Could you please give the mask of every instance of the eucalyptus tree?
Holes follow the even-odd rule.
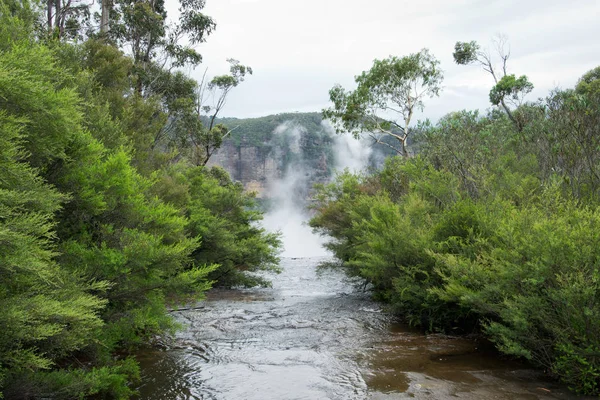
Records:
[[[91,12],[90,7],[92,3],[82,0],[47,0],[46,7],[46,28],[49,35],[60,39],[66,38],[71,39],[81,37],[83,27],[90,28],[90,22]]]
[[[168,23],[166,4],[165,0],[115,0],[110,6],[108,22],[105,16],[101,18],[103,33],[109,41],[114,42],[132,56],[136,70],[137,79],[136,90],[141,94],[154,78],[153,71],[164,68],[170,69],[186,66],[196,66],[201,63],[202,57],[194,46],[205,41],[207,37],[215,29],[216,25],[213,19],[201,12],[205,5],[205,0],[180,0],[178,23]]]
[[[210,79],[206,79],[206,71],[201,81],[197,82],[180,72],[158,71],[157,76],[149,89],[159,98],[159,106],[167,120],[156,130],[150,144],[151,150],[175,150],[178,155],[175,160],[185,156],[195,165],[202,166],[207,164],[210,158],[221,145],[223,140],[231,132],[224,125],[216,123],[219,114],[225,106],[231,90],[244,81],[246,76],[252,73],[252,68],[242,64],[237,60],[229,59],[230,67],[229,74],[218,75]]]
[[[439,67],[439,62],[426,48],[419,52],[400,58],[392,56],[382,60],[375,60],[371,69],[354,78],[358,87],[352,91],[346,91],[339,85],[334,86],[329,93],[333,107],[323,110],[323,116],[331,120],[337,133],[348,132],[357,137],[365,133],[377,142],[390,147],[399,155],[408,157],[407,141],[412,131],[411,125],[415,112],[424,108],[424,100],[439,95],[444,74]],[[386,136],[390,136],[397,140],[397,145],[392,145],[382,140]]]
[[[495,62],[494,57],[489,50],[482,50],[480,45],[476,41],[464,42],[456,42],[453,56],[456,63],[460,65],[470,65],[474,64],[480,66],[493,77],[495,83],[494,87],[490,90],[489,97],[491,103],[496,106],[500,106],[506,113],[508,117],[516,126],[519,130],[523,130],[523,124],[514,113],[511,107],[516,108],[522,104],[525,96],[533,90],[534,87],[525,74],[517,78],[516,75],[508,73],[507,63],[510,57],[510,51],[506,45],[506,40],[504,36],[498,36],[493,42],[497,56],[500,60],[499,67]]]
[[[196,131],[190,135],[190,139],[195,149],[194,160],[197,165],[206,165],[213,154],[221,145],[224,138],[229,135],[230,131],[225,125],[215,123],[219,114],[225,106],[230,92],[234,88],[244,81],[247,75],[251,75],[253,71],[251,67],[246,65],[241,64],[238,60],[232,59],[227,59],[230,66],[230,73],[213,77],[210,81],[205,82],[206,71],[196,91],[196,112],[199,117],[204,120],[204,124]]]
[[[25,40],[30,40],[33,36],[33,27],[37,16],[31,4],[27,1],[12,1],[2,0],[0,3],[0,51],[4,52],[11,47],[14,42]]]
[[[139,0],[106,0],[101,18],[102,36],[116,44],[132,57],[133,93],[145,99],[152,99],[159,112],[152,114],[164,120],[159,128],[148,134],[151,138],[147,144],[151,150],[176,150],[177,160],[186,154],[195,165],[205,165],[229,131],[222,125],[216,125],[215,120],[225,105],[230,91],[244,80],[245,76],[252,73],[252,69],[236,60],[229,59],[231,73],[214,77],[208,81],[204,79],[199,83],[179,70],[183,67],[197,67],[203,59],[194,46],[205,41],[207,36],[216,28],[214,20],[201,12],[205,5],[205,0],[180,0],[178,23],[167,24],[166,2],[162,0],[153,1]]]
[[[574,89],[558,90],[553,91],[545,100],[543,125],[525,129],[526,136],[532,144],[534,151],[539,152],[540,164],[545,167],[545,172],[552,175],[559,173],[563,176],[563,182],[573,196],[581,201],[596,202],[600,199],[600,67],[596,67],[583,75],[578,81]]]
[[[600,65],[584,74],[579,80],[575,89],[576,93],[584,95],[600,96]]]

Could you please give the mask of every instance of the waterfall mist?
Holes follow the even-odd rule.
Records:
[[[283,244],[282,257],[311,257],[326,256],[331,254],[323,247],[325,239],[314,233],[307,223],[310,218],[310,212],[308,204],[312,188],[311,176],[310,172],[311,166],[306,163],[302,155],[301,137],[306,131],[303,127],[288,121],[278,126],[274,131],[274,135],[281,135],[288,140],[292,160],[284,171],[283,176],[268,183],[268,194],[271,204],[270,211],[264,216],[263,225],[268,230],[281,232]],[[323,120],[322,128],[332,139],[335,164],[333,168],[334,174],[347,169],[353,172],[359,172],[367,167],[371,151],[370,145],[349,135],[337,135],[328,123]]]

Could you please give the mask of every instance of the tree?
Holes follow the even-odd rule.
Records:
[[[34,34],[36,22],[39,16],[35,6],[27,0],[2,0],[0,3],[0,51],[4,51],[10,48],[15,42],[32,40]]]
[[[442,72],[439,68],[439,62],[426,48],[419,52],[400,58],[391,56],[383,60],[375,60],[371,69],[356,77],[357,88],[353,91],[345,91],[339,84],[332,88],[329,93],[334,106],[323,111],[323,116],[331,120],[337,132],[348,131],[357,138],[364,132],[377,142],[391,147],[402,156],[408,156],[407,141],[411,132],[410,127],[415,111],[424,109],[424,98],[438,96],[443,78]],[[399,146],[395,147],[382,141],[384,135],[390,135],[399,142]]]
[[[167,12],[164,0],[149,1],[145,0],[117,0],[111,6],[109,26],[103,33],[112,41],[116,43],[122,48],[126,48],[133,58],[137,76],[136,91],[141,95],[147,86],[151,84],[154,78],[153,72],[166,66],[168,70],[188,65],[197,66],[202,60],[201,55],[195,50],[194,46],[205,41],[207,36],[215,29],[216,25],[213,19],[201,12],[205,5],[205,0],[180,0],[179,16],[178,23],[171,25],[167,24]]]
[[[221,286],[252,286],[269,284],[266,280],[252,273],[260,271],[279,271],[278,266],[279,259],[277,255],[280,244],[279,235],[268,232],[257,223],[262,219],[262,214],[257,210],[253,194],[246,194],[241,183],[232,181],[226,171],[218,167],[210,168],[197,167],[186,170],[186,183],[188,187],[189,199],[186,212],[188,219],[187,231],[190,237],[201,237],[201,244],[191,255],[198,265],[217,263],[219,267],[207,277]]]
[[[546,117],[544,129],[539,132],[534,132],[535,144],[545,150],[544,156],[540,158],[551,172],[559,172],[567,177],[564,181],[570,188],[572,193],[576,198],[597,201],[600,195],[600,91],[600,79],[594,79],[594,74],[598,74],[600,67],[585,74],[579,81],[575,90],[554,91],[546,100]]]
[[[179,23],[174,25],[166,24],[167,13],[164,1],[126,0],[104,0],[100,18],[102,43],[113,42],[131,54],[132,64],[128,74],[134,94],[123,93],[119,100],[133,103],[125,126],[137,126],[130,132],[136,150],[134,162],[141,172],[153,168],[168,161],[177,161],[184,157],[196,165],[206,165],[211,156],[221,146],[223,139],[230,133],[226,127],[215,123],[217,117],[225,105],[229,92],[252,73],[252,69],[236,60],[228,59],[231,73],[214,77],[209,81],[203,80],[199,83],[177,69],[184,66],[197,66],[202,60],[201,55],[194,49],[194,45],[203,42],[215,27],[214,20],[200,12],[205,4],[205,0],[180,0]],[[101,56],[111,53],[100,50]],[[145,118],[140,118],[139,113],[143,113]],[[145,124],[139,120],[150,122]]]
[[[27,122],[24,118],[14,118],[0,111],[0,221],[0,398],[5,387],[22,376],[28,377],[17,384],[23,392],[31,389],[31,376],[54,367],[58,360],[83,347],[93,340],[102,324],[98,314],[105,305],[103,300],[86,292],[103,290],[104,284],[99,281],[95,284],[87,283],[64,270],[55,261],[55,238],[53,217],[66,197],[44,182],[26,161],[26,154],[22,146],[25,138],[24,128]],[[0,87],[5,87],[7,80],[6,69],[0,65]],[[21,89],[21,81],[13,82],[12,90]]]
[[[594,95],[596,96],[600,95],[600,65],[584,74],[578,81],[575,90],[578,94]]]
[[[126,358],[132,349],[176,328],[165,306],[198,300],[211,285],[214,277],[228,282],[261,283],[245,272],[276,268],[278,238],[256,226],[260,215],[241,185],[231,182],[225,172],[191,167],[188,162],[172,163],[175,148],[166,140],[155,150],[155,135],[184,111],[195,116],[195,124],[202,124],[195,107],[197,82],[172,68],[158,63],[155,53],[145,65],[147,76],[139,73],[141,67],[103,37],[76,44],[58,38],[34,40],[48,32],[37,33],[35,22],[43,20],[42,9],[22,0],[0,0],[0,398],[44,398],[63,399],[86,398],[129,398],[134,392],[140,369],[133,358]],[[231,76],[216,77],[212,82],[218,100],[215,114],[225,103],[225,96],[251,70],[236,62]],[[57,3],[62,11],[70,0],[58,0],[50,2],[53,26]],[[182,171],[182,181],[172,171]],[[136,91],[141,78],[143,91]],[[181,129],[197,126],[183,124]]]
[[[251,75],[253,71],[251,67],[240,64],[239,60],[231,59],[227,59],[230,66],[230,74],[222,75],[213,77],[208,83],[204,83],[204,78],[198,86],[196,102],[196,116],[204,119],[206,125],[191,134],[190,138],[195,148],[194,161],[197,165],[206,165],[212,155],[221,145],[224,138],[231,132],[225,125],[215,123],[219,114],[226,104],[227,98],[231,90],[244,81],[247,74]],[[207,104],[210,100],[211,105]]]
[[[143,134],[153,136],[149,143],[152,150],[173,150],[176,154],[175,161],[185,157],[195,165],[202,166],[207,164],[211,156],[221,145],[224,138],[229,134],[230,130],[222,124],[217,123],[218,116],[226,104],[227,98],[231,90],[244,80],[246,75],[252,73],[252,69],[248,66],[243,65],[237,60],[229,59],[230,67],[230,74],[215,76],[209,81],[205,80],[206,72],[200,84],[180,72],[171,72],[163,70],[156,73],[156,78],[147,90],[153,92],[156,105],[165,120],[152,135],[147,131]]]
[[[60,39],[65,38],[75,38],[79,36],[83,24],[89,27],[90,17],[90,4],[82,0],[47,0],[47,22],[46,20],[47,31],[49,35]]]
[[[59,369],[74,352],[79,352],[95,340],[103,323],[99,315],[108,302],[96,295],[107,290],[109,283],[101,279],[93,281],[84,279],[78,271],[70,271],[57,261],[58,238],[56,232],[56,215],[69,198],[68,194],[47,183],[47,177],[56,175],[67,157],[66,153],[71,143],[81,131],[81,116],[74,91],[63,86],[67,74],[55,67],[50,49],[29,44],[14,47],[0,56],[0,174],[0,332],[0,373],[5,379],[0,386],[7,398],[22,398],[23,392],[32,398],[41,398],[47,385],[43,381],[51,369]],[[63,375],[63,385],[68,386],[72,380]]]
[[[495,64],[493,57],[490,51],[481,49],[480,45],[476,41],[464,42],[456,42],[453,56],[456,63],[462,65],[478,64],[487,72],[491,74],[495,83],[489,94],[490,101],[493,105],[502,107],[511,121],[516,125],[519,130],[522,130],[523,124],[515,115],[509,106],[517,107],[521,105],[525,96],[531,92],[535,86],[528,80],[527,76],[523,75],[518,78],[513,74],[508,74],[507,69],[507,62],[510,56],[510,50],[506,48],[506,38],[502,36],[497,36],[493,41],[496,52],[501,61],[499,69]]]

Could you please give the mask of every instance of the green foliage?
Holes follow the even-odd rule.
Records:
[[[209,83],[208,88],[210,89],[217,88],[221,90],[228,90],[232,88],[232,87],[236,87],[239,83],[243,82],[247,74],[251,75],[253,71],[251,67],[240,64],[239,60],[231,59],[226,60],[230,63],[230,75],[224,75],[213,77]]]
[[[75,132],[79,129],[82,116],[77,103],[77,95],[74,89],[61,87],[67,78],[64,73],[57,68],[49,50],[40,46],[21,45],[4,54],[0,57],[0,108],[13,115],[27,117],[26,128],[28,133],[24,138],[23,145],[27,151],[31,165],[38,168],[46,167],[51,161],[65,157],[65,148]]]
[[[214,28],[213,20],[201,13],[204,0],[182,1],[180,23],[167,28],[165,2],[117,1],[111,11],[111,30],[77,45],[48,40],[37,44],[39,10],[35,3],[0,0],[0,396],[11,398],[129,398],[140,373],[136,361],[126,356],[131,350],[177,328],[165,306],[197,301],[213,283],[228,286],[266,284],[255,272],[277,270],[279,238],[259,228],[255,201],[221,169],[201,167],[224,140],[259,147],[266,155],[272,146],[290,148],[291,137],[273,132],[288,119],[307,128],[300,140],[309,162],[318,163],[323,145],[332,142],[317,114],[282,115],[245,121],[217,118],[227,95],[253,70],[232,59],[230,73],[207,82],[205,89],[219,94],[213,107],[202,104],[202,86],[172,67],[197,64],[202,57],[187,44],[201,43]],[[507,354],[530,359],[582,394],[600,394],[600,306],[596,297],[600,287],[600,170],[598,67],[583,76],[574,90],[556,91],[534,104],[519,104],[532,87],[525,76],[506,75],[507,54],[500,51],[502,66],[499,71],[475,42],[457,43],[454,56],[458,64],[478,63],[496,79],[489,100],[503,108],[484,115],[466,111],[449,114],[437,123],[410,127],[414,111],[423,107],[425,97],[438,96],[442,80],[438,61],[426,50],[404,57],[374,61],[373,67],[356,78],[357,90],[348,92],[337,86],[330,93],[335,106],[325,112],[342,130],[378,132],[400,142],[399,154],[407,155],[408,134],[419,133],[420,157],[389,158],[382,169],[371,176],[342,173],[330,184],[319,186],[314,203],[313,228],[332,239],[328,244],[348,274],[364,278],[376,295],[412,324],[432,330],[479,330]],[[49,22],[46,33],[63,39],[80,37],[89,13],[87,6],[69,5]],[[372,111],[401,109],[396,120]],[[110,43],[131,46],[131,58]],[[47,3],[53,12],[62,2]]]
[[[169,57],[173,66],[180,67],[187,65],[198,65],[202,59],[201,55],[194,49],[194,45],[205,41],[206,37],[215,29],[216,25],[212,19],[201,12],[205,4],[205,0],[180,0],[180,15],[178,23],[170,26],[166,24],[167,12],[164,1],[142,1],[120,0],[113,3],[110,15],[110,29],[106,35],[109,39],[118,43],[122,46],[131,45],[137,72],[141,79],[145,80],[146,68],[160,55]],[[186,38],[187,45],[183,44],[182,37]]]
[[[18,0],[4,0],[0,2],[0,51],[6,51],[16,43],[24,41],[32,40],[34,35],[34,27],[37,16],[35,5],[28,1]]]
[[[572,202],[566,202],[550,215],[539,207],[517,208],[506,203],[495,203],[486,215],[480,214],[486,226],[485,245],[477,244],[476,258],[468,254],[436,255],[446,271],[446,287],[435,291],[444,300],[457,303],[478,313],[484,319],[484,331],[497,345],[500,350],[508,354],[524,357],[560,376],[565,382],[581,391],[587,385],[591,385],[584,391],[590,394],[597,393],[598,369],[595,353],[600,335],[597,317],[600,307],[596,300],[598,267],[597,263],[599,238],[595,231],[598,223],[598,211],[575,208]],[[543,196],[553,196],[551,191]]]
[[[428,213],[432,208],[431,204],[417,195],[408,195],[400,206],[383,197],[370,198],[369,217],[353,224],[358,233],[357,238],[359,244],[355,256],[348,264],[360,269],[361,274],[368,282],[372,283],[380,298],[390,301],[397,311],[405,316],[408,322],[419,325],[426,318],[421,314],[428,311],[423,306],[427,301],[428,294],[426,288],[431,284],[433,265],[432,258],[426,253],[429,232],[426,227],[431,223]]]
[[[575,89],[577,93],[581,94],[585,94],[599,96],[600,94],[600,67],[596,67],[583,75],[579,80],[577,84]]]
[[[354,223],[368,218],[369,214],[369,197],[362,195],[370,189],[365,183],[365,178],[356,176],[347,171],[337,176],[334,182],[326,185],[316,185],[315,203],[311,206],[318,212],[309,222],[310,226],[317,232],[333,239],[324,245],[334,253],[339,260],[347,262],[355,258],[357,241]],[[360,269],[355,268],[351,265],[343,264],[350,276],[360,276]]]
[[[473,63],[477,61],[478,57],[478,52],[480,51],[480,47],[476,41],[464,42],[459,42],[461,41],[455,43],[455,50],[453,56],[455,62],[460,65],[465,65]]]
[[[55,399],[61,400],[82,399],[108,395],[110,398],[122,400],[129,398],[136,393],[128,384],[139,381],[140,377],[139,366],[132,357],[118,362],[114,366],[95,368],[88,370],[79,369],[51,371],[37,374],[26,374],[17,381],[15,387],[10,388],[5,392],[6,398],[21,398],[24,393],[30,397],[41,398],[50,395]]]
[[[478,112],[461,111],[449,114],[439,120],[437,125],[425,131],[423,139],[422,151],[433,164],[437,166],[443,165],[447,170],[460,179],[462,188],[472,196],[478,195],[482,185],[481,181],[483,172],[480,167],[489,163],[495,156],[492,149],[502,140],[502,136],[493,134],[488,120],[480,116]]]
[[[400,58],[391,56],[383,60],[375,60],[371,69],[354,78],[358,87],[353,91],[346,91],[339,85],[333,87],[329,92],[333,107],[322,111],[324,118],[330,119],[338,133],[348,132],[357,137],[364,133],[368,134],[381,144],[381,135],[394,137],[398,141],[394,147],[397,153],[404,156],[408,155],[406,147],[411,128],[410,124],[415,111],[423,109],[425,97],[431,98],[439,95],[443,75],[438,62],[425,48],[419,52]]]
[[[203,238],[200,247],[194,251],[193,257],[199,264],[217,262],[220,266],[209,276],[221,285],[230,286],[251,286],[268,284],[263,279],[251,273],[265,270],[278,271],[278,259],[276,251],[280,244],[278,236],[267,232],[257,224],[263,216],[257,211],[252,196],[244,193],[241,184],[232,182],[226,172],[216,167],[207,171],[200,168],[192,168],[187,173],[190,197],[188,209],[189,222],[187,228],[191,235]]]
[[[422,155],[411,159],[394,158],[387,160],[383,169],[368,177],[343,174],[333,183],[319,188],[311,225],[319,232],[333,238],[328,245],[348,274],[361,277],[372,286],[376,297],[389,303],[394,310],[409,323],[433,330],[481,332],[503,353],[527,359],[561,380],[578,393],[592,395],[600,394],[600,368],[598,353],[600,346],[600,304],[598,300],[600,261],[600,200],[598,192],[598,95],[589,89],[595,80],[593,71],[581,79],[577,90],[555,91],[547,99],[515,109],[511,115],[493,111],[484,116],[465,111],[448,114],[435,125],[425,124],[419,138]],[[469,48],[462,45],[463,59],[468,59]]]
[[[48,47],[33,41],[29,4],[0,2],[0,233],[0,398],[128,398],[135,394],[132,384],[140,378],[136,361],[126,356],[133,349],[177,328],[165,306],[198,301],[225,270],[221,284],[257,283],[261,281],[248,272],[276,269],[278,238],[255,226],[261,215],[252,209],[252,200],[222,172],[189,167],[183,150],[181,131],[203,127],[189,112],[195,105],[197,84],[183,74],[162,69],[153,64],[144,64],[153,79],[143,82],[144,93],[139,93],[140,65],[100,39],[75,45],[50,41]],[[216,125],[210,132],[215,142],[227,134],[223,125]],[[234,66],[238,78],[250,71],[239,63]],[[182,20],[184,24],[198,24],[193,11]],[[188,2],[186,7],[197,7],[199,2]]]
[[[363,277],[375,290],[376,297],[387,302],[411,324],[429,326],[436,329],[459,317],[454,310],[450,310],[434,296],[429,295],[428,289],[441,283],[431,252],[435,247],[435,236],[440,241],[445,233],[444,228],[435,226],[439,211],[451,206],[458,198],[458,184],[451,174],[434,170],[419,158],[408,160],[396,157],[388,160],[383,170],[375,178],[357,177],[347,173],[340,176],[333,185],[322,186],[318,192],[316,208],[318,213],[311,221],[311,226],[321,233],[334,238],[326,246],[343,262],[342,266],[350,275]]]
[[[107,283],[100,281],[89,281],[68,273],[55,262],[54,229],[53,215],[67,198],[45,183],[26,161],[26,153],[22,147],[26,140],[27,120],[9,116],[3,110],[0,114],[0,328],[0,388],[13,385],[25,374],[36,374],[55,367],[56,363],[71,353],[84,347],[89,343],[102,325],[98,313],[107,303],[87,292],[104,289]],[[0,88],[6,82],[0,81]]]
[[[515,110],[511,110],[511,106],[516,108],[522,105],[525,96],[533,90],[533,85],[525,75],[517,78],[512,74],[507,73],[507,65],[510,55],[510,51],[506,49],[506,38],[502,35],[497,35],[492,41],[501,64],[498,67],[491,52],[481,50],[480,46],[475,41],[467,42],[458,42],[455,44],[454,61],[460,65],[479,64],[483,69],[491,75],[494,81],[494,86],[489,93],[489,97],[491,104],[501,107],[511,121],[519,131],[523,129],[525,123],[515,114]]]
[[[598,134],[600,127],[600,96],[591,93],[582,95],[572,91],[554,92],[547,100],[547,113],[548,117],[543,126],[543,134],[533,134],[533,140],[538,140],[543,153],[544,159],[540,158],[545,164],[546,173],[558,172],[562,175],[566,186],[573,196],[581,200],[596,202],[599,194],[600,186],[600,155],[598,151],[600,147],[600,138]]]
[[[527,77],[523,75],[517,78],[512,74],[503,76],[491,90],[489,95],[490,101],[493,105],[498,105],[507,98],[510,98],[514,101],[521,102],[523,97],[530,93],[534,88],[533,84],[529,82]]]

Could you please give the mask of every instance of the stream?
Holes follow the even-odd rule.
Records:
[[[176,337],[168,350],[146,350],[137,357],[142,367],[143,380],[140,389],[140,399],[258,399],[262,400],[325,399],[579,399],[564,388],[523,364],[504,359],[484,344],[471,339],[436,334],[426,335],[397,323],[359,287],[337,270],[316,271],[323,258],[282,259],[283,273],[269,277],[273,283],[273,288],[210,291],[206,300],[192,309],[173,312],[174,317],[185,327]]]

